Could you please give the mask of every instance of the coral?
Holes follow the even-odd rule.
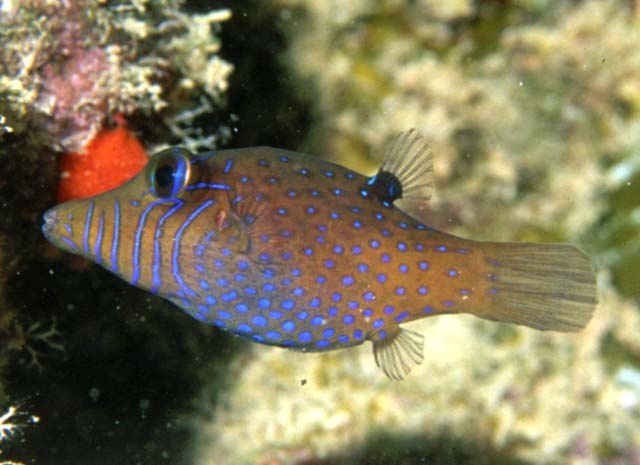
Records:
[[[180,11],[181,1],[127,2],[108,3],[73,0],[68,2],[47,2],[33,1],[22,7],[7,1],[0,19],[0,38],[4,45],[0,55],[1,76],[0,89],[3,132],[23,133],[29,122],[40,129],[47,146],[68,151],[81,151],[102,127],[106,117],[117,113],[130,114],[136,112],[159,115],[170,120],[191,106],[198,106],[202,97],[216,101],[226,88],[232,67],[217,56],[219,42],[211,33],[211,26],[231,17],[228,9],[201,15],[189,15]]]

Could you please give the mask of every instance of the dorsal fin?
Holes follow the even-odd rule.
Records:
[[[375,194],[382,203],[389,205],[397,201],[397,205],[411,213],[422,210],[426,202],[430,199],[434,187],[433,174],[433,158],[427,140],[414,128],[402,133],[389,144],[383,162],[376,175],[370,178],[367,183],[371,192]]]

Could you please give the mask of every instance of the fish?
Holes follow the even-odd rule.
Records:
[[[373,176],[366,176],[336,164],[305,154],[268,147],[230,149],[194,154],[180,147],[171,147],[154,154],[141,172],[121,187],[96,196],[62,203],[45,212],[42,230],[47,240],[64,251],[83,256],[139,288],[166,299],[202,323],[210,324],[257,343],[317,353],[372,342],[375,362],[389,379],[400,380],[423,361],[424,336],[403,326],[414,320],[445,314],[471,314],[484,319],[554,331],[578,331],[589,322],[597,302],[596,279],[590,258],[575,245],[548,243],[484,242],[457,237],[429,227],[425,208],[434,189],[434,158],[427,140],[415,128],[401,133],[388,145],[381,166]]]

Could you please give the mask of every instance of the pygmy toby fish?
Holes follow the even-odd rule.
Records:
[[[452,313],[470,313],[481,318],[524,325],[541,330],[576,331],[587,325],[596,304],[595,276],[589,258],[573,245],[559,244],[478,242],[442,233],[424,224],[421,210],[433,189],[433,159],[427,143],[417,131],[409,130],[391,142],[378,173],[368,178],[341,166],[303,154],[266,147],[225,150],[196,155],[176,146],[155,154],[142,172],[120,188],[91,198],[63,203],[45,213],[43,231],[48,240],[59,248],[90,259],[133,285],[169,300],[195,318],[257,342],[307,351],[327,351],[372,341],[376,364],[392,379],[399,380],[423,359],[423,336],[399,325],[428,316]]]

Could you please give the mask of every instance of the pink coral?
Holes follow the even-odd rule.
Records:
[[[47,109],[47,113],[52,117],[48,129],[60,135],[60,143],[65,149],[78,150],[84,147],[86,143],[94,137],[100,128],[107,113],[108,107],[104,90],[104,82],[111,71],[112,65],[107,62],[104,51],[97,48],[86,49],[80,48],[71,48],[68,56],[61,64],[47,63],[43,69],[44,82],[39,101],[41,108]]]

